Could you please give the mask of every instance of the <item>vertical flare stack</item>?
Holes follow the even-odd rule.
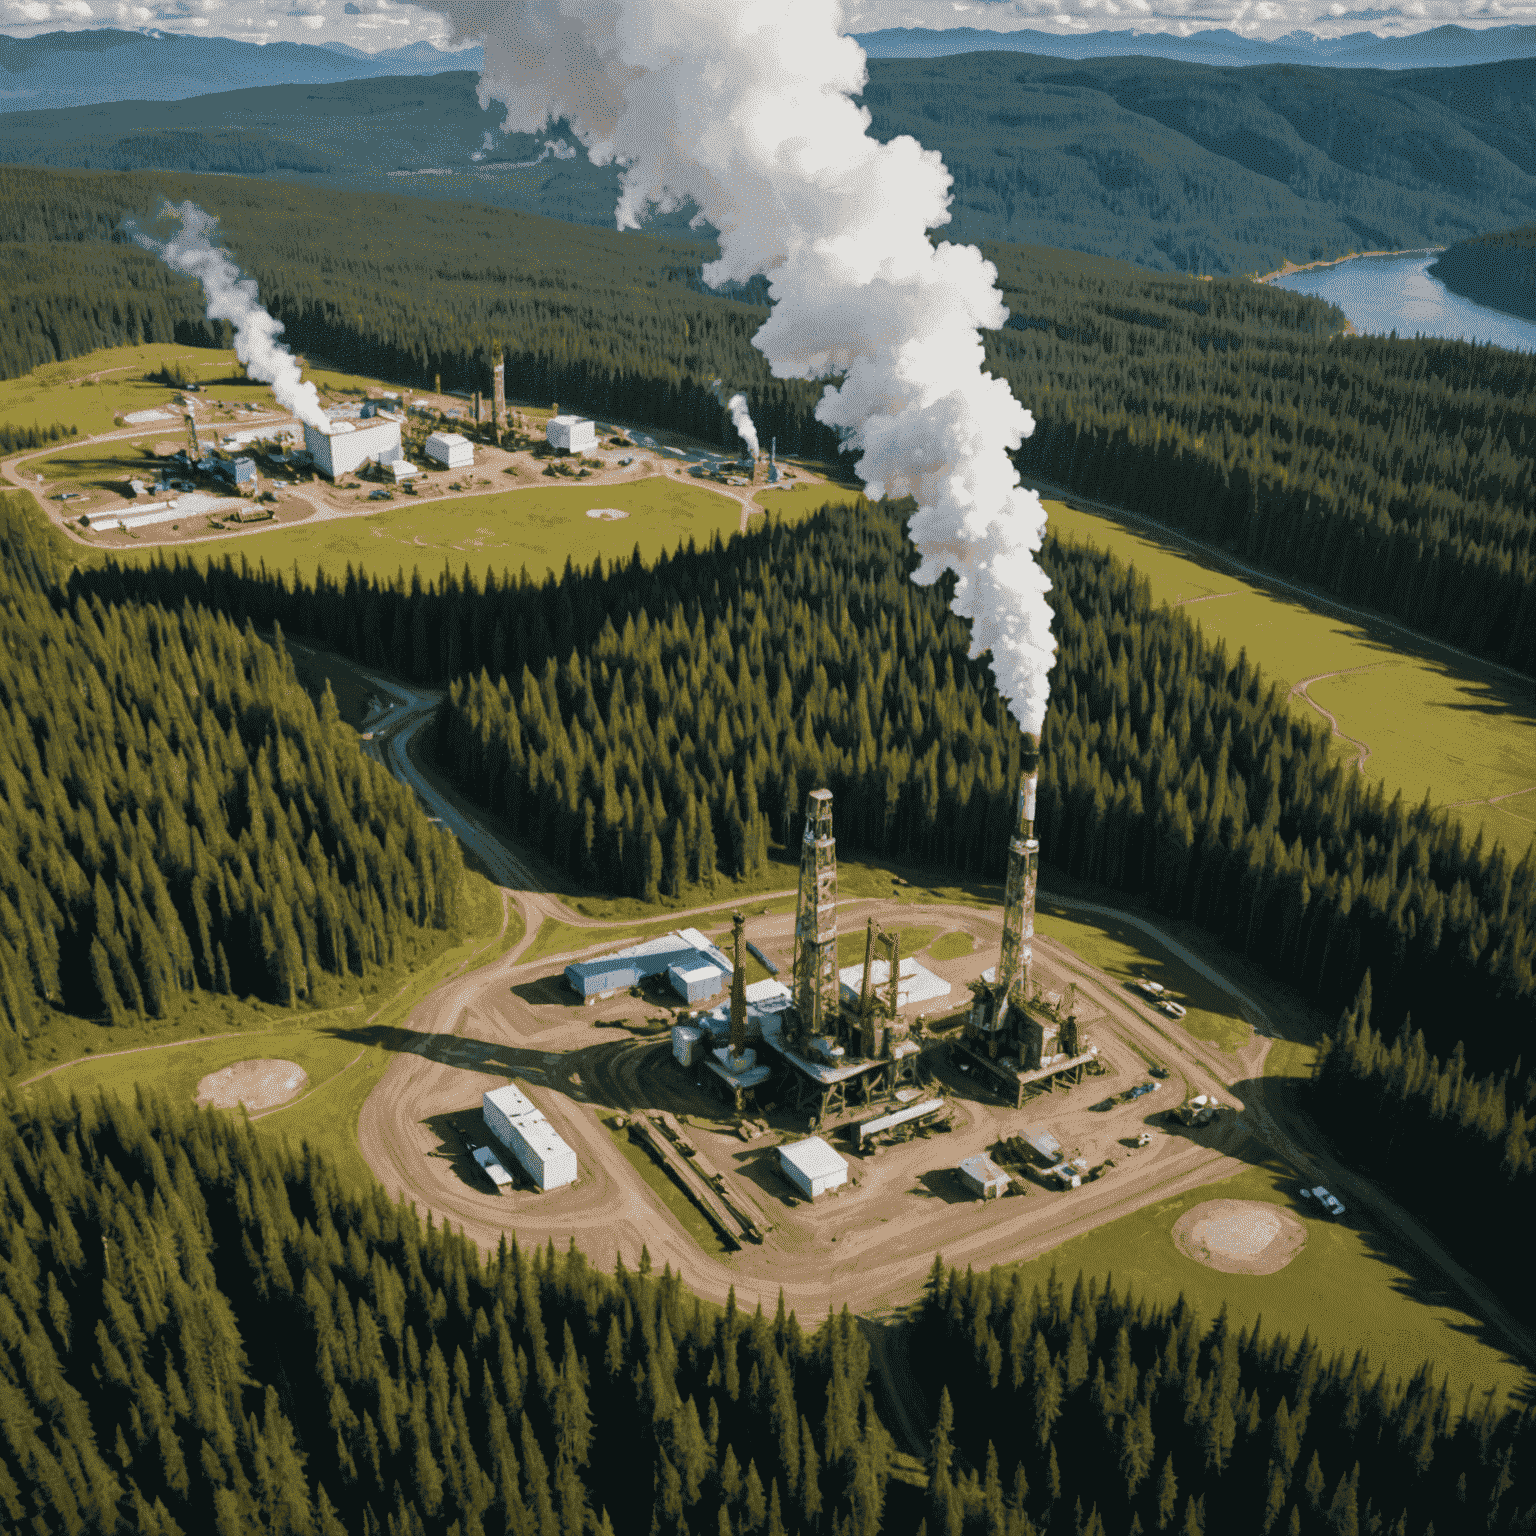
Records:
[[[730,1052],[732,1069],[739,1069],[745,1058],[746,1044],[747,1007],[745,993],[744,914],[738,912],[733,915],[733,969],[730,1011]]]
[[[837,880],[835,848],[832,826],[832,793],[819,788],[808,794],[802,849],[795,938],[794,1003],[798,1042],[835,1028],[839,1013],[839,980],[837,972],[837,933],[836,918]]]
[[[1039,752],[1032,738],[1026,737],[1015,831],[1010,841],[1005,893],[1003,933],[999,965],[996,975],[998,1004],[996,1014],[1000,1022],[1005,1009],[1022,1009],[1030,994],[1033,928],[1038,874],[1039,847],[1034,828],[1038,780]]]

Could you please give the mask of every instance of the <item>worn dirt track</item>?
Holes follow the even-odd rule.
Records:
[[[596,1264],[637,1262],[642,1246],[707,1299],[773,1306],[779,1293],[806,1318],[845,1304],[870,1316],[915,1302],[937,1251],[959,1267],[1026,1260],[1150,1202],[1185,1193],[1275,1154],[1294,1165],[1303,1181],[1328,1183],[1393,1246],[1431,1261],[1517,1356],[1536,1358],[1531,1338],[1416,1220],[1340,1164],[1261,1075],[1274,1026],[1258,1003],[1171,937],[1135,914],[1053,894],[1053,900],[1136,924],[1236,997],[1256,1031],[1248,1047],[1231,1055],[1192,1038],[1065,947],[1037,936],[1035,954],[1050,984],[1075,983],[1089,1034],[1123,1070],[1139,1074],[1151,1058],[1173,1068],[1169,1098],[1209,1091],[1239,1109],[1206,1132],[1161,1135],[1101,1180],[1063,1197],[1042,1192],[997,1203],[905,1197],[934,1182],[931,1164],[952,1164],[988,1142],[998,1123],[1032,1118],[984,1101],[951,1066],[940,1066],[941,1089],[958,1106],[956,1133],[939,1144],[915,1142],[853,1167],[859,1186],[817,1206],[784,1212],[775,1180],[763,1174],[762,1151],[739,1155],[741,1183],[776,1224],[762,1246],[723,1256],[702,1250],[625,1157],[598,1112],[652,1105],[668,1047],[595,1020],[619,1004],[577,1014],[549,980],[568,956],[519,959],[546,915],[575,926],[604,927],[564,906],[483,819],[414,762],[405,748],[436,704],[436,695],[375,676],[380,692],[395,699],[367,744],[474,851],[522,909],[528,931],[519,946],[489,966],[447,982],[422,1001],[407,1022],[412,1035],[365,1104],[358,1125],[363,1154],[386,1188],[449,1220],[488,1250],[513,1230],[522,1244],[575,1240]],[[497,1197],[474,1178],[453,1125],[478,1109],[479,1094],[515,1074],[577,1152],[583,1175],[575,1186],[552,1194]],[[998,946],[1000,910],[902,904],[888,913],[893,924],[930,923],[971,933],[979,954],[934,969],[957,975]],[[792,914],[749,917],[748,938],[787,959]],[[886,903],[858,900],[842,904],[840,926],[854,927]],[[1074,1092],[1099,1097],[1091,1081]]]

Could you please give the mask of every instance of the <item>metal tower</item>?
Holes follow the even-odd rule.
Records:
[[[505,366],[503,350],[498,342],[493,351],[491,364],[492,386],[492,422],[495,433],[499,436],[506,426]]]
[[[999,964],[996,976],[1000,1005],[1005,998],[1009,1008],[1022,1008],[1030,993],[1033,929],[1040,848],[1034,832],[1039,752],[1029,745],[1024,753],[1023,774],[1018,795],[1016,829],[1010,842],[1004,906],[1004,925]]]
[[[833,1030],[839,1014],[836,911],[837,881],[835,846],[832,825],[832,793],[819,788],[808,794],[802,848],[796,923],[794,975],[794,1004],[800,1040]]]
[[[745,994],[744,914],[738,912],[733,915],[733,970],[730,1009],[730,1049],[732,1066],[741,1061],[746,1045],[747,1008]]]

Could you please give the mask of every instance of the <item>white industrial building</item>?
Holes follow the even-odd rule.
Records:
[[[979,1195],[982,1199],[999,1198],[1008,1192],[1011,1177],[986,1154],[979,1154],[960,1161],[958,1171],[963,1184],[971,1193]]]
[[[438,431],[428,436],[425,447],[426,455],[449,469],[472,468],[474,461],[473,446],[462,434]]]
[[[511,1153],[540,1190],[547,1190],[574,1183],[579,1175],[576,1155],[533,1102],[513,1084],[483,1093],[482,1112],[486,1127]]]
[[[317,470],[333,479],[355,472],[370,461],[388,465],[403,456],[399,421],[375,417],[362,426],[346,420],[332,421],[323,429],[304,423],[305,446]]]
[[[913,1004],[933,1001],[949,996],[953,989],[951,984],[911,958],[900,960],[897,976],[897,1007],[903,1009]],[[845,1003],[857,1004],[861,996],[864,974],[863,962],[839,969],[840,995]],[[871,959],[870,968],[870,983],[872,988],[883,995],[889,987],[890,972],[888,959]]]
[[[561,452],[576,453],[595,449],[597,445],[594,421],[571,415],[558,415],[550,418],[547,424],[546,437],[550,446]]]
[[[779,1149],[781,1170],[798,1191],[811,1200],[847,1183],[849,1170],[846,1161],[821,1137],[813,1137],[783,1146]]]

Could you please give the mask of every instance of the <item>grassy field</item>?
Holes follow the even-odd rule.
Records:
[[[1285,589],[1227,574],[1168,539],[1129,521],[1047,500],[1050,528],[1061,538],[1107,547],[1149,579],[1155,599],[1185,606],[1209,638],[1224,637],[1233,657],[1241,646],[1268,676],[1292,688],[1310,679],[1309,696],[1336,716],[1339,731],[1371,748],[1364,771],[1415,803],[1428,796],[1459,819],[1469,835],[1503,841],[1518,857],[1536,835],[1536,702],[1529,687],[1491,667],[1428,644],[1416,645],[1385,623],[1344,618],[1309,608]],[[1303,699],[1293,696],[1293,707],[1318,720]],[[1339,749],[1353,762],[1357,749],[1342,742]]]
[[[1076,1274],[1112,1276],[1117,1287],[1166,1306],[1182,1294],[1207,1323],[1226,1305],[1234,1331],[1249,1327],[1262,1316],[1264,1332],[1287,1334],[1296,1342],[1309,1330],[1324,1352],[1352,1358],[1358,1348],[1367,1347],[1373,1369],[1385,1366],[1389,1377],[1407,1377],[1426,1359],[1449,1381],[1451,1400],[1458,1409],[1469,1386],[1476,1402],[1489,1391],[1501,1405],[1530,1386],[1526,1371],[1486,1337],[1481,1324],[1443,1294],[1434,1276],[1403,1268],[1370,1231],[1317,1218],[1295,1195],[1295,1175],[1280,1163],[1252,1167],[1235,1177],[1150,1206],[1061,1245],[1021,1268],[1043,1286],[1052,1267],[1069,1285]],[[1297,1214],[1307,1227],[1307,1244],[1290,1265],[1269,1277],[1220,1273],[1184,1256],[1173,1243],[1171,1227],[1186,1210],[1207,1200],[1240,1199],[1283,1205]]]
[[[929,947],[929,954],[935,961],[944,961],[966,957],[974,952],[974,938],[965,930],[955,930],[945,934]]]
[[[309,577],[318,566],[339,573],[348,565],[386,577],[415,567],[432,576],[446,564],[459,574],[467,563],[479,579],[487,565],[499,571],[526,568],[534,577],[563,570],[567,560],[588,568],[599,555],[605,561],[626,560],[637,547],[647,562],[690,541],[701,547],[717,534],[726,539],[739,528],[740,508],[735,500],[692,483],[660,475],[616,485],[533,488],[426,503],[389,503],[382,511],[200,543],[185,552],[200,563],[229,556],[280,571],[297,565]],[[610,508],[629,514],[619,521],[588,518],[588,510]],[[822,502],[808,497],[791,515],[805,515]],[[155,551],[122,551],[122,557],[149,560]]]
[[[713,1257],[723,1256],[731,1252],[713,1225],[644,1147],[632,1139],[627,1129],[617,1129],[608,1124],[609,1133],[625,1157],[704,1252]]]
[[[500,896],[488,882],[471,876],[470,910],[462,941],[396,982],[390,991],[334,1009],[306,1015],[236,1003],[254,1019],[233,1038],[197,1039],[119,1055],[90,1054],[63,1065],[20,1092],[93,1095],[102,1089],[130,1097],[139,1084],[163,1093],[174,1102],[190,1104],[201,1076],[244,1059],[269,1058],[292,1060],[304,1067],[311,1081],[305,1093],[288,1105],[259,1116],[255,1123],[262,1134],[306,1141],[331,1157],[346,1181],[356,1190],[370,1187],[374,1178],[358,1149],[356,1132],[360,1108],[393,1059],[393,1053],[368,1040],[370,1032],[383,1036],[403,1023],[417,1003],[436,986],[462,968],[488,963],[521,939],[523,927],[514,907],[504,931]],[[219,999],[207,998],[202,1005],[209,1033],[221,1032],[231,1015]],[[183,1026],[197,1027],[190,1016]]]

